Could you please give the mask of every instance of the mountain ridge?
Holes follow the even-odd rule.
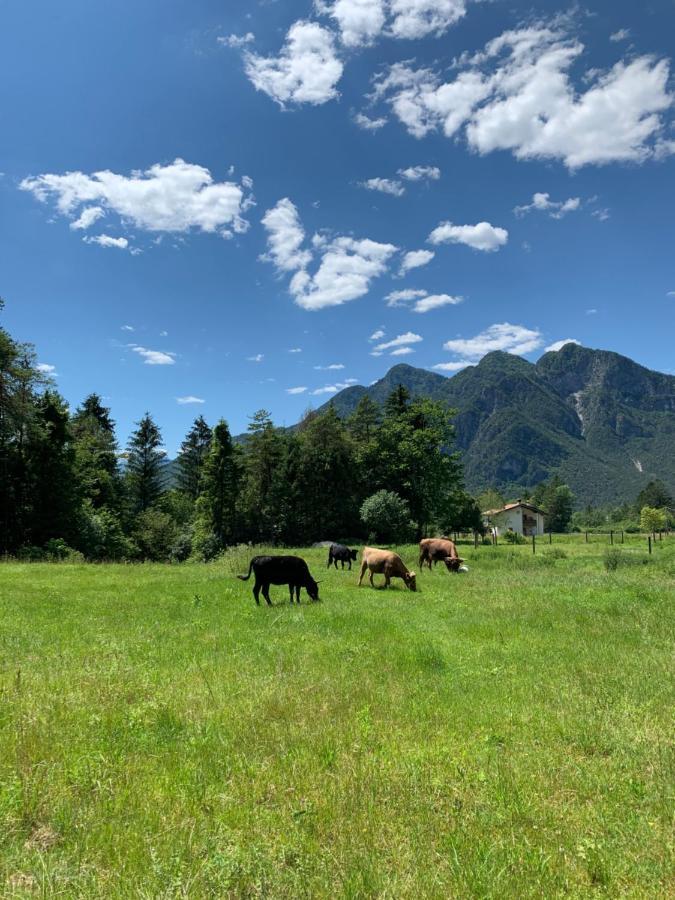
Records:
[[[332,405],[342,418],[351,415],[365,394],[381,405],[391,391],[401,383],[415,397],[424,396],[443,401],[455,409],[456,443],[462,455],[468,489],[476,491],[493,486],[507,493],[516,493],[556,474],[568,483],[581,503],[604,504],[631,501],[652,478],[660,478],[675,491],[675,376],[653,371],[618,353],[568,344],[559,350],[546,353],[535,363],[499,350],[486,355],[481,361],[449,377],[405,364],[396,365],[370,387],[354,385],[338,393],[317,411]]]

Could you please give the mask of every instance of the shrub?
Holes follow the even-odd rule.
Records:
[[[63,538],[51,538],[45,545],[45,554],[48,559],[55,561],[61,561],[67,559],[72,551]]]
[[[605,569],[609,572],[615,571],[621,563],[621,551],[616,548],[606,548],[603,561]]]
[[[367,529],[370,539],[389,543],[404,542],[413,538],[415,528],[410,519],[410,512],[407,502],[396,493],[384,490],[380,490],[365,500],[361,507],[360,513],[361,519]]]
[[[171,551],[177,536],[177,528],[175,522],[171,516],[161,510],[154,508],[146,511],[137,516],[135,538],[142,555],[146,559],[154,561],[164,561],[170,558]]]
[[[170,551],[170,557],[173,562],[185,562],[190,556],[192,552],[192,545],[193,537],[191,529],[186,529],[179,533],[174,541]]]
[[[526,544],[526,538],[518,533],[514,531],[506,531],[503,535],[504,540],[508,543],[515,544]]]
[[[558,547],[555,547],[544,550],[544,556],[555,560],[558,559],[567,559],[568,556],[564,549]]]

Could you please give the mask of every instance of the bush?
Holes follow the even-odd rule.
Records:
[[[410,519],[410,512],[407,502],[396,493],[384,490],[380,490],[365,500],[361,507],[360,515],[369,535],[369,539],[388,543],[405,542],[414,538],[415,525]]]
[[[193,537],[191,529],[187,529],[178,534],[170,550],[170,557],[173,562],[184,562],[189,558],[192,552],[192,545]]]
[[[137,516],[135,538],[143,558],[154,561],[167,561],[170,557],[172,548],[177,537],[177,527],[172,517],[159,509],[149,509]]]
[[[567,553],[562,548],[558,547],[554,547],[543,551],[545,556],[551,559],[567,559],[568,557]]]
[[[86,502],[80,511],[78,526],[79,535],[78,542],[79,548],[88,560],[109,561],[114,561],[137,558],[138,554],[138,548],[132,540],[124,534],[122,527],[116,515],[106,508],[94,509],[90,502]]]
[[[51,538],[45,545],[45,554],[48,559],[55,561],[61,561],[67,559],[72,551],[63,538]]]
[[[508,543],[521,545],[527,542],[525,537],[514,531],[506,531],[503,535],[504,540]]]

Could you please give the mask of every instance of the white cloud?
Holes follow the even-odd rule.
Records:
[[[459,296],[454,296],[446,294],[439,294],[435,295],[429,295],[424,298],[417,301],[413,307],[413,311],[420,314],[449,305],[457,305],[463,302],[463,298]]]
[[[77,220],[71,222],[69,227],[73,230],[86,230],[93,224],[106,214],[100,206],[94,206],[92,207],[85,207]]]
[[[404,289],[391,292],[386,296],[387,306],[392,307],[399,307],[404,306],[409,302],[427,296],[427,291],[418,289]],[[380,332],[377,336],[383,336],[384,332]]]
[[[390,355],[393,356],[401,356],[411,354],[415,352],[414,349],[408,346],[398,348],[392,351]]]
[[[571,344],[580,345],[580,341],[571,338],[557,341],[545,348],[544,352],[556,352],[566,345]]]
[[[540,331],[508,323],[502,323],[493,325],[473,338],[450,340],[443,345],[444,349],[455,353],[460,356],[466,361],[474,361],[493,351],[503,351],[518,355],[523,355],[540,348],[543,342]]]
[[[168,336],[168,331],[164,330],[162,330],[161,332],[160,330],[159,336],[165,337]]]
[[[129,241],[123,237],[114,237],[104,234],[96,236],[87,236],[83,238],[84,243],[95,244],[105,248],[110,248],[127,249],[129,246]]]
[[[412,310],[417,313],[425,313],[438,308],[449,305],[456,305],[462,302],[463,298],[445,294],[429,295],[427,291],[417,289],[408,289],[391,292],[386,298],[388,307],[398,307],[405,306],[412,303]]]
[[[150,365],[174,365],[176,353],[167,352],[148,349],[138,345],[130,344],[129,348],[143,358],[145,364]]]
[[[314,395],[333,394],[345,389],[357,383],[357,379],[353,378],[349,378],[344,381],[318,388],[311,392]]]
[[[349,47],[356,47],[370,44],[381,34],[385,21],[385,5],[384,0],[336,0],[332,5],[320,2],[316,4],[319,11],[328,14],[337,22],[342,42]]]
[[[372,342],[373,341],[377,341],[382,339],[385,335],[385,331],[381,329],[378,329],[370,336],[368,340]]]
[[[610,35],[610,41],[615,42],[620,42],[626,40],[630,37],[631,33],[629,29],[624,28],[617,31]]]
[[[136,329],[132,326],[128,325],[123,325],[122,327],[121,325],[121,330],[129,332],[134,332],[135,330]]]
[[[390,0],[390,8],[393,19],[390,28],[391,35],[396,38],[411,39],[424,37],[431,34],[438,36],[443,34],[454,24],[465,15],[466,9],[464,0]]]
[[[564,201],[551,201],[549,193],[537,192],[533,195],[531,203],[515,207],[514,212],[517,216],[521,216],[533,210],[548,212],[552,218],[559,219],[569,212],[579,210],[581,203],[580,197],[569,198]]]
[[[411,332],[407,332],[387,342],[381,343],[375,347],[375,351],[381,353],[385,351],[412,344],[421,342],[424,339],[419,335]]]
[[[32,193],[41,202],[54,201],[60,213],[73,220],[73,228],[87,230],[105,211],[117,214],[124,224],[152,232],[184,233],[193,229],[208,233],[219,233],[225,237],[244,232],[248,226],[242,215],[254,201],[244,193],[249,179],[243,187],[233,182],[216,183],[208,169],[177,159],[168,165],[155,164],[144,172],[134,171],[129,177],[104,170],[89,175],[81,172],[69,172],[63,175],[45,174],[24,179],[19,188]],[[123,246],[108,243],[103,246]]]
[[[405,187],[398,181],[379,177],[375,177],[360,183],[360,186],[368,190],[376,191],[398,197],[402,196],[405,192]]]
[[[457,65],[460,71],[451,81],[443,81],[431,68],[415,69],[408,63],[396,63],[376,79],[372,101],[385,100],[410,133],[419,138],[438,129],[450,138],[462,130],[470,148],[484,154],[497,150],[509,150],[518,158],[561,159],[571,170],[587,165],[623,161],[640,162],[668,151],[661,138],[663,115],[672,105],[673,95],[668,91],[669,61],[646,55],[618,61],[609,71],[587,70],[579,75],[580,91],[569,74],[582,58],[585,46],[561,24],[561,18],[549,26],[543,23],[506,32],[488,43],[482,52],[461,58]]]
[[[373,132],[378,131],[387,124],[387,119],[383,117],[372,118],[362,113],[357,113],[354,117],[354,121],[361,129]]]
[[[500,227],[496,227],[487,222],[480,222],[475,225],[455,225],[451,222],[443,222],[437,228],[433,230],[428,239],[433,244],[437,245],[443,243],[461,243],[484,252],[491,252],[496,251],[508,242],[508,231]]]
[[[286,392],[291,395],[296,395],[304,393],[308,390],[306,386],[301,386],[299,387],[295,387],[286,389]]]
[[[456,372],[461,370],[467,367],[470,363],[466,361],[456,361],[452,362],[441,363],[437,364],[432,367],[435,370],[443,371]]]
[[[176,398],[176,402],[180,405],[202,404],[206,403],[204,399],[191,395]]]
[[[276,206],[266,212],[261,222],[268,233],[268,252],[265,258],[273,262],[277,269],[284,272],[293,271],[304,268],[311,262],[312,256],[311,251],[301,249],[305,239],[305,233],[300,221],[297,209],[290,199],[284,198],[278,202]]]
[[[607,208],[602,208],[591,211],[593,212],[590,214],[601,222],[607,221],[610,217],[610,210]]]
[[[248,361],[256,363],[260,363],[262,362],[264,358],[264,354],[260,353],[250,357],[246,357],[247,361]]]
[[[249,32],[243,35],[239,35],[231,34],[225,37],[219,37],[218,42],[230,48],[239,49],[254,41],[256,36],[253,33]]]
[[[594,315],[598,312],[597,308],[590,308],[585,311],[586,315]]]
[[[56,377],[58,373],[56,372],[56,368],[54,365],[43,363],[38,363],[36,367],[39,372],[44,375],[50,377]]]
[[[429,166],[416,166],[403,169],[399,169],[397,174],[406,180],[413,182],[424,180],[436,180],[440,179],[441,173],[439,167]]]
[[[402,276],[410,270],[424,266],[431,262],[435,256],[434,251],[424,250],[418,250],[405,253],[398,274]]]
[[[325,371],[338,370],[343,370],[346,366],[343,364],[330,364],[326,366],[314,366],[315,370]]]
[[[336,55],[332,33],[318,24],[304,21],[296,21],[289,30],[284,45],[277,57],[265,57],[249,52],[245,53],[245,72],[256,89],[265,93],[281,105],[306,103],[320,105],[338,96],[336,86],[342,75],[344,65]]]
[[[667,296],[671,297],[675,297],[675,291],[668,291],[667,294]]]
[[[292,354],[297,354],[302,352],[302,348],[293,348],[288,350],[288,352]]]
[[[304,234],[295,206],[287,198],[265,214],[263,221],[268,233],[268,253],[265,258],[273,262],[280,271],[295,271],[290,283],[290,292],[298,305],[307,310],[316,310],[345,303],[365,295],[369,291],[371,281],[386,271],[389,259],[399,249],[393,245],[380,243],[367,239],[358,240],[351,237],[341,236],[330,238],[324,235],[315,235],[313,241],[314,252],[302,248]],[[314,275],[306,270],[316,254],[320,260]],[[277,216],[280,208],[286,215]]]

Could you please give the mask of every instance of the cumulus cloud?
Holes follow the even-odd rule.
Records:
[[[196,396],[192,395],[185,396],[176,398],[176,402],[180,405],[204,404],[205,400]]]
[[[406,332],[387,342],[381,343],[375,347],[375,351],[381,353],[389,350],[393,350],[400,347],[421,342],[423,339],[420,335],[410,332]]]
[[[298,387],[294,387],[286,389],[286,392],[291,395],[297,395],[307,392],[307,386],[300,386]]]
[[[148,349],[135,344],[129,344],[130,349],[141,357],[146,365],[158,366],[171,365],[175,365],[175,353]]]
[[[467,367],[470,363],[466,361],[455,361],[451,362],[440,363],[431,367],[435,370],[447,372],[457,372]]]
[[[433,230],[428,239],[430,243],[437,245],[444,243],[460,243],[484,252],[494,252],[507,243],[508,239],[508,230],[494,226],[487,222],[480,222],[475,225],[455,225],[451,222],[443,222],[437,228]]]
[[[349,378],[342,382],[340,382],[330,385],[326,385],[316,389],[311,392],[313,395],[334,394],[341,390],[343,390],[357,383],[357,379],[353,378]]]
[[[293,348],[288,350],[288,352],[292,354],[297,354],[302,352],[302,348]]]
[[[305,21],[296,21],[289,30],[284,44],[278,56],[265,57],[251,52],[245,52],[245,72],[256,89],[265,93],[283,107],[288,104],[307,104],[320,105],[338,96],[336,86],[342,76],[343,65],[336,54],[332,32],[317,24]]]
[[[463,301],[462,297],[445,294],[430,295],[427,291],[416,289],[409,289],[391,292],[386,298],[389,307],[398,307],[410,305],[413,312],[420,313],[425,313],[438,308],[449,305],[457,305]]]
[[[380,177],[374,177],[359,184],[367,190],[376,191],[398,197],[402,196],[405,192],[405,188],[399,181]]]
[[[445,350],[450,351],[458,355],[466,362],[479,360],[482,356],[494,351],[503,351],[518,355],[523,355],[540,348],[543,342],[541,332],[536,329],[529,329],[520,325],[514,325],[507,322],[493,325],[472,338],[449,340],[442,346]]]
[[[314,366],[314,370],[324,371],[343,370],[346,366],[343,364],[337,364],[333,363],[335,364],[330,364],[326,366],[319,366],[321,365]]]
[[[360,112],[354,115],[354,122],[363,130],[374,132],[379,130],[387,124],[387,119],[383,117],[372,118]]]
[[[430,263],[435,256],[434,251],[424,250],[418,250],[405,253],[399,271],[399,275],[403,276],[409,271],[416,268],[422,267]]]
[[[264,354],[260,353],[257,354],[246,358],[247,360],[248,361],[256,363],[260,363],[262,362],[264,358]]]
[[[129,332],[134,332],[135,330],[134,326],[128,325],[123,325],[122,327],[121,325],[121,330]]]
[[[416,166],[403,169],[399,169],[397,174],[406,180],[413,182],[425,180],[436,180],[440,179],[441,173],[439,167],[429,166]]]
[[[620,42],[628,39],[631,34],[630,30],[626,28],[622,28],[615,32],[610,35],[610,41],[615,42]]]
[[[368,340],[372,342],[380,340],[385,336],[385,331],[381,329],[378,329],[370,336]]]
[[[580,197],[569,198],[563,201],[551,201],[549,193],[538,192],[533,195],[531,203],[514,207],[514,213],[518,216],[522,216],[531,211],[541,211],[548,212],[552,218],[559,219],[569,212],[579,210],[581,203]]]
[[[315,5],[318,12],[330,16],[338,26],[342,43],[348,47],[368,46],[382,35],[399,39],[416,39],[431,35],[440,36],[466,14],[465,0],[335,0],[331,2],[316,0]]]
[[[114,237],[104,234],[94,236],[87,236],[83,238],[84,243],[95,244],[105,248],[129,249],[129,241],[123,237]]]
[[[414,348],[407,346],[399,348],[392,351],[390,355],[393,356],[401,356],[411,354],[415,352]]]
[[[251,184],[250,179],[242,179],[242,185],[231,182],[216,182],[208,169],[178,159],[167,165],[155,164],[144,172],[136,171],[127,176],[106,170],[88,174],[77,171],[63,174],[44,174],[24,179],[19,188],[31,193],[41,202],[53,201],[59,213],[72,220],[71,227],[85,231],[106,213],[116,213],[124,224],[149,232],[183,233],[193,230],[209,233],[219,233],[225,237],[246,231],[248,225],[242,215],[254,201],[246,193]],[[117,239],[117,243],[86,239],[104,246],[125,246]]]
[[[545,348],[544,352],[556,352],[566,345],[569,344],[581,345],[580,341],[571,338],[557,341]]]
[[[276,206],[266,212],[262,220],[268,236],[268,252],[265,259],[272,262],[278,270],[285,272],[303,269],[311,262],[312,256],[311,251],[301,249],[305,239],[305,233],[300,221],[297,209],[290,199],[284,198],[278,202]]]
[[[266,258],[273,262],[280,272],[295,271],[290,283],[290,292],[298,305],[307,310],[316,310],[345,303],[365,295],[369,290],[371,281],[386,271],[388,262],[398,248],[390,244],[385,244],[366,239],[359,240],[348,236],[328,237],[324,235],[314,235],[313,250],[303,249],[304,233],[295,207],[290,200],[284,199],[264,215],[263,223],[268,233],[268,253]],[[310,263],[318,258],[318,263],[313,274],[308,271]],[[280,208],[284,215],[278,216]]]
[[[45,363],[38,363],[36,367],[39,372],[44,375],[50,377],[57,377],[56,367],[54,365]]]
[[[616,62],[610,69],[583,71],[576,86],[571,73],[582,57],[585,47],[559,20],[552,24],[541,23],[508,31],[488,43],[482,52],[459,59],[456,76],[445,82],[432,68],[416,68],[409,63],[396,63],[376,78],[372,102],[384,100],[408,131],[417,138],[438,130],[451,138],[462,132],[471,149],[483,154],[505,149],[520,159],[561,159],[572,170],[586,165],[625,161],[640,162],[663,153],[663,114],[672,106],[673,96],[668,89],[669,61],[645,55]]]
[[[243,35],[239,35],[231,34],[227,36],[218,38],[218,42],[230,48],[239,49],[251,43],[255,40],[255,35],[250,32]]]

